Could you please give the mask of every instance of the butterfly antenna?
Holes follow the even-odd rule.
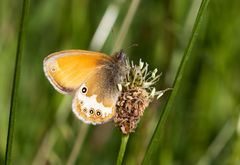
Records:
[[[135,43],[136,44],[133,44],[126,48],[122,49],[118,52],[117,53],[117,57],[116,55],[117,59],[121,59],[125,58],[125,53],[124,52],[128,49],[139,45]]]
[[[133,47],[137,47],[139,45],[136,43],[133,44],[121,50],[127,51],[126,50]]]
[[[116,34],[114,26],[111,30],[112,35],[111,40],[112,38],[112,42],[113,44],[116,40]],[[111,46],[114,47],[114,44]]]

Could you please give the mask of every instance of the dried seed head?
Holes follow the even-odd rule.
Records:
[[[160,98],[168,89],[160,91],[156,91],[156,88],[152,86],[159,80],[161,74],[157,75],[157,68],[153,71],[148,71],[148,64],[141,61],[140,58],[139,65],[135,65],[132,61],[130,66],[129,60],[126,61],[127,65],[129,68],[129,72],[121,85],[118,85],[118,88],[120,88],[121,93],[116,104],[116,114],[114,120],[115,124],[119,127],[123,134],[128,134],[135,131],[136,127],[140,120],[143,115],[144,111],[149,104],[153,99],[155,97]]]
[[[139,121],[141,116],[142,116],[145,109],[149,104],[150,100],[149,99],[149,94],[144,88],[134,87],[136,88],[132,88],[124,92],[122,92],[117,103],[117,111],[114,121],[119,127],[123,134],[127,134],[134,131]]]

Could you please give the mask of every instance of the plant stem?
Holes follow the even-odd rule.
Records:
[[[181,81],[186,69],[187,64],[189,59],[191,55],[191,51],[195,42],[196,41],[201,22],[208,5],[209,0],[202,0],[201,6],[200,7],[198,11],[197,17],[195,21],[191,36],[186,49],[180,65],[173,84],[173,90],[161,114],[156,128],[153,135],[146,152],[143,162],[143,164],[148,164],[150,163],[154,153],[156,153],[157,150],[160,142],[160,137],[162,132],[163,127],[169,112],[172,108],[175,99],[178,91],[179,90]]]
[[[8,131],[6,148],[5,159],[5,163],[6,165],[10,164],[12,151],[12,147],[13,139],[15,114],[16,113],[17,103],[18,92],[20,76],[21,63],[21,59],[23,50],[25,33],[26,19],[29,7],[29,1],[31,0],[23,0],[21,17],[18,35],[18,39],[16,55],[14,68],[14,72],[12,88],[11,99],[10,109],[9,118]]]
[[[121,142],[121,144],[118,155],[117,162],[116,164],[119,165],[123,164],[122,163],[125,152],[129,137],[129,135],[122,135]]]

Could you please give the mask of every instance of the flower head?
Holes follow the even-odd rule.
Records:
[[[131,63],[127,60],[126,64],[128,65],[129,71],[124,80],[122,84],[118,84],[118,89],[122,92],[118,99],[116,106],[116,115],[114,119],[115,124],[119,127],[123,134],[128,134],[135,131],[136,127],[140,120],[143,115],[144,111],[148,106],[155,96],[158,100],[169,88],[161,91],[156,91],[156,89],[153,85],[160,79],[161,74],[157,74],[157,69],[152,71],[148,71],[148,63],[143,63],[140,58],[139,65],[134,65],[132,61]]]

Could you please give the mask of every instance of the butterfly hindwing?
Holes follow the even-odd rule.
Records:
[[[79,119],[80,119],[87,123],[98,124],[100,124],[108,121],[114,117],[115,113],[115,105],[119,95],[119,91],[117,90],[117,86],[111,83],[113,83],[109,77],[111,77],[111,75],[109,75],[108,71],[109,70],[104,67],[100,68],[95,74],[91,75],[80,87],[76,93],[73,102],[73,111]]]

